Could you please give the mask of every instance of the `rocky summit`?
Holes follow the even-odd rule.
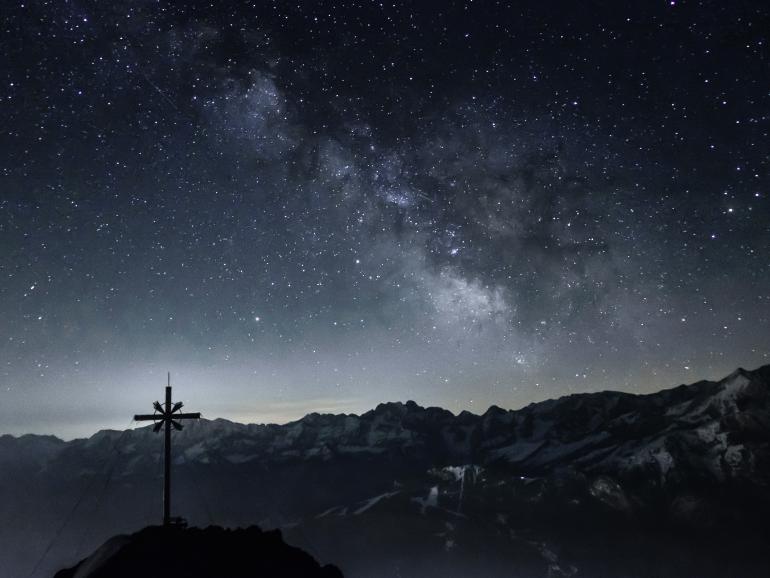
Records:
[[[264,532],[255,526],[244,529],[230,530],[212,526],[205,529],[193,529],[159,526],[146,528],[132,535],[111,538],[91,555],[72,568],[57,572],[54,578],[134,578],[139,575],[148,578],[164,578],[170,576],[182,576],[186,578],[254,578],[266,576],[273,578],[342,578],[341,572],[333,566],[321,566],[306,553],[285,543],[279,530]]]

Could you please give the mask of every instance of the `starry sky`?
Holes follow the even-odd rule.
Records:
[[[166,371],[171,371],[176,395],[190,411],[247,422],[286,421],[310,412],[361,412],[390,399],[482,413],[492,403],[509,408],[571,393],[612,389],[641,393],[768,363],[770,347],[770,216],[768,172],[770,10],[764,2],[608,1],[247,2],[32,0],[3,5],[0,81],[0,432],[85,436],[103,427],[121,428],[163,394]]]

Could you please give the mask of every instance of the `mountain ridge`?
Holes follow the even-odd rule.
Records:
[[[344,413],[310,412],[301,417],[284,423],[266,422],[241,422],[222,417],[212,418],[201,417],[201,423],[226,423],[238,426],[277,427],[286,427],[310,419],[321,417],[351,417],[360,418],[393,408],[414,408],[420,410],[440,410],[457,419],[465,414],[479,418],[491,412],[517,413],[532,407],[573,399],[612,395],[627,396],[631,398],[648,398],[682,389],[700,388],[717,385],[735,376],[749,376],[753,374],[761,374],[770,379],[770,364],[766,364],[751,370],[739,367],[723,378],[716,380],[700,380],[687,384],[683,383],[647,393],[635,393],[611,389],[589,392],[577,392],[533,402],[517,408],[504,408],[492,403],[483,413],[475,413],[465,409],[456,414],[446,408],[431,405],[423,406],[410,399],[403,401],[397,400],[380,402],[373,408],[361,413]],[[96,431],[90,436],[66,440],[54,434],[39,433],[26,433],[18,435],[6,433],[0,435],[0,441],[7,438],[19,440],[23,438],[45,438],[66,443],[88,440],[101,434],[114,433],[120,434],[126,430],[107,428]],[[152,425],[148,425],[133,429],[151,429]]]
[[[281,527],[288,542],[303,548],[322,563],[337,563],[346,576],[383,578],[392,575],[459,577],[473,572],[503,577],[512,564],[522,567],[521,576],[764,576],[770,565],[756,541],[769,537],[765,522],[770,512],[770,365],[751,371],[740,368],[717,382],[708,380],[641,395],[610,391],[570,395],[508,411],[491,405],[482,415],[402,402],[383,403],[362,414],[310,414],[287,424],[241,424],[224,419],[192,421],[173,435],[174,509],[196,525]],[[0,555],[0,568],[28,568],[33,553],[23,549],[62,524],[61,519],[71,515],[64,543],[51,555],[48,570],[78,561],[73,556],[117,533],[129,533],[155,520],[158,510],[163,437],[147,428],[105,431],[70,442],[35,436],[0,439],[0,509],[9,520],[0,537],[10,547]],[[599,560],[592,554],[595,541],[605,541],[617,556]],[[683,553],[704,558],[695,574],[680,566]],[[736,557],[750,561],[750,569],[735,572]],[[366,555],[370,543],[378,543],[376,559]],[[632,559],[638,573],[627,574],[624,564]],[[408,560],[407,566],[393,567],[397,560]],[[650,565],[661,551],[660,565]]]

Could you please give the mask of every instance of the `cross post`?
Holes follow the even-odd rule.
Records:
[[[201,413],[178,413],[183,407],[183,402],[172,403],[172,391],[169,371],[167,385],[165,389],[165,402],[162,406],[157,400],[153,405],[156,413],[134,415],[134,421],[151,421],[156,422],[152,430],[157,433],[163,426],[165,437],[163,512],[163,525],[168,527],[171,523],[171,437],[171,428],[182,430],[184,426],[177,420],[188,419],[197,419],[201,418]]]

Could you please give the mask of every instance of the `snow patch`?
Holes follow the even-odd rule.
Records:
[[[661,447],[656,451],[650,453],[659,466],[661,473],[662,481],[664,481],[668,473],[675,463],[673,457],[665,448]]]
[[[365,504],[353,512],[353,515],[358,515],[368,510],[383,499],[389,498],[399,493],[399,491],[395,491],[389,492],[371,498],[364,503]]]
[[[421,514],[424,514],[428,507],[438,508],[438,486],[431,487],[429,492],[427,498],[422,498],[418,497],[412,498],[412,502],[413,501],[421,505]]]
[[[189,447],[183,452],[184,458],[188,461],[193,461],[200,456],[206,452],[203,442],[201,442]]]
[[[751,381],[746,376],[736,371],[723,381],[721,390],[717,394],[715,398],[721,401],[724,405],[733,406],[735,405],[736,400]]]
[[[712,443],[716,440],[719,429],[719,424],[715,421],[703,426],[696,429],[696,434],[698,435],[699,439],[706,443]]]
[[[333,506],[320,514],[316,516],[316,519],[324,518],[333,514],[339,517],[347,515],[348,508],[343,506]]]
[[[483,470],[480,466],[470,465],[463,465],[459,466],[446,466],[441,470],[451,475],[456,482],[463,482],[467,474],[471,476],[471,481],[474,482],[478,476]]]
[[[465,490],[466,478],[469,478],[470,484],[475,484],[478,476],[483,470],[480,466],[468,465],[463,465],[459,466],[447,466],[441,469],[442,472],[449,475],[454,478],[454,481],[460,483],[460,489],[458,501],[457,512],[459,512],[461,508]]]

